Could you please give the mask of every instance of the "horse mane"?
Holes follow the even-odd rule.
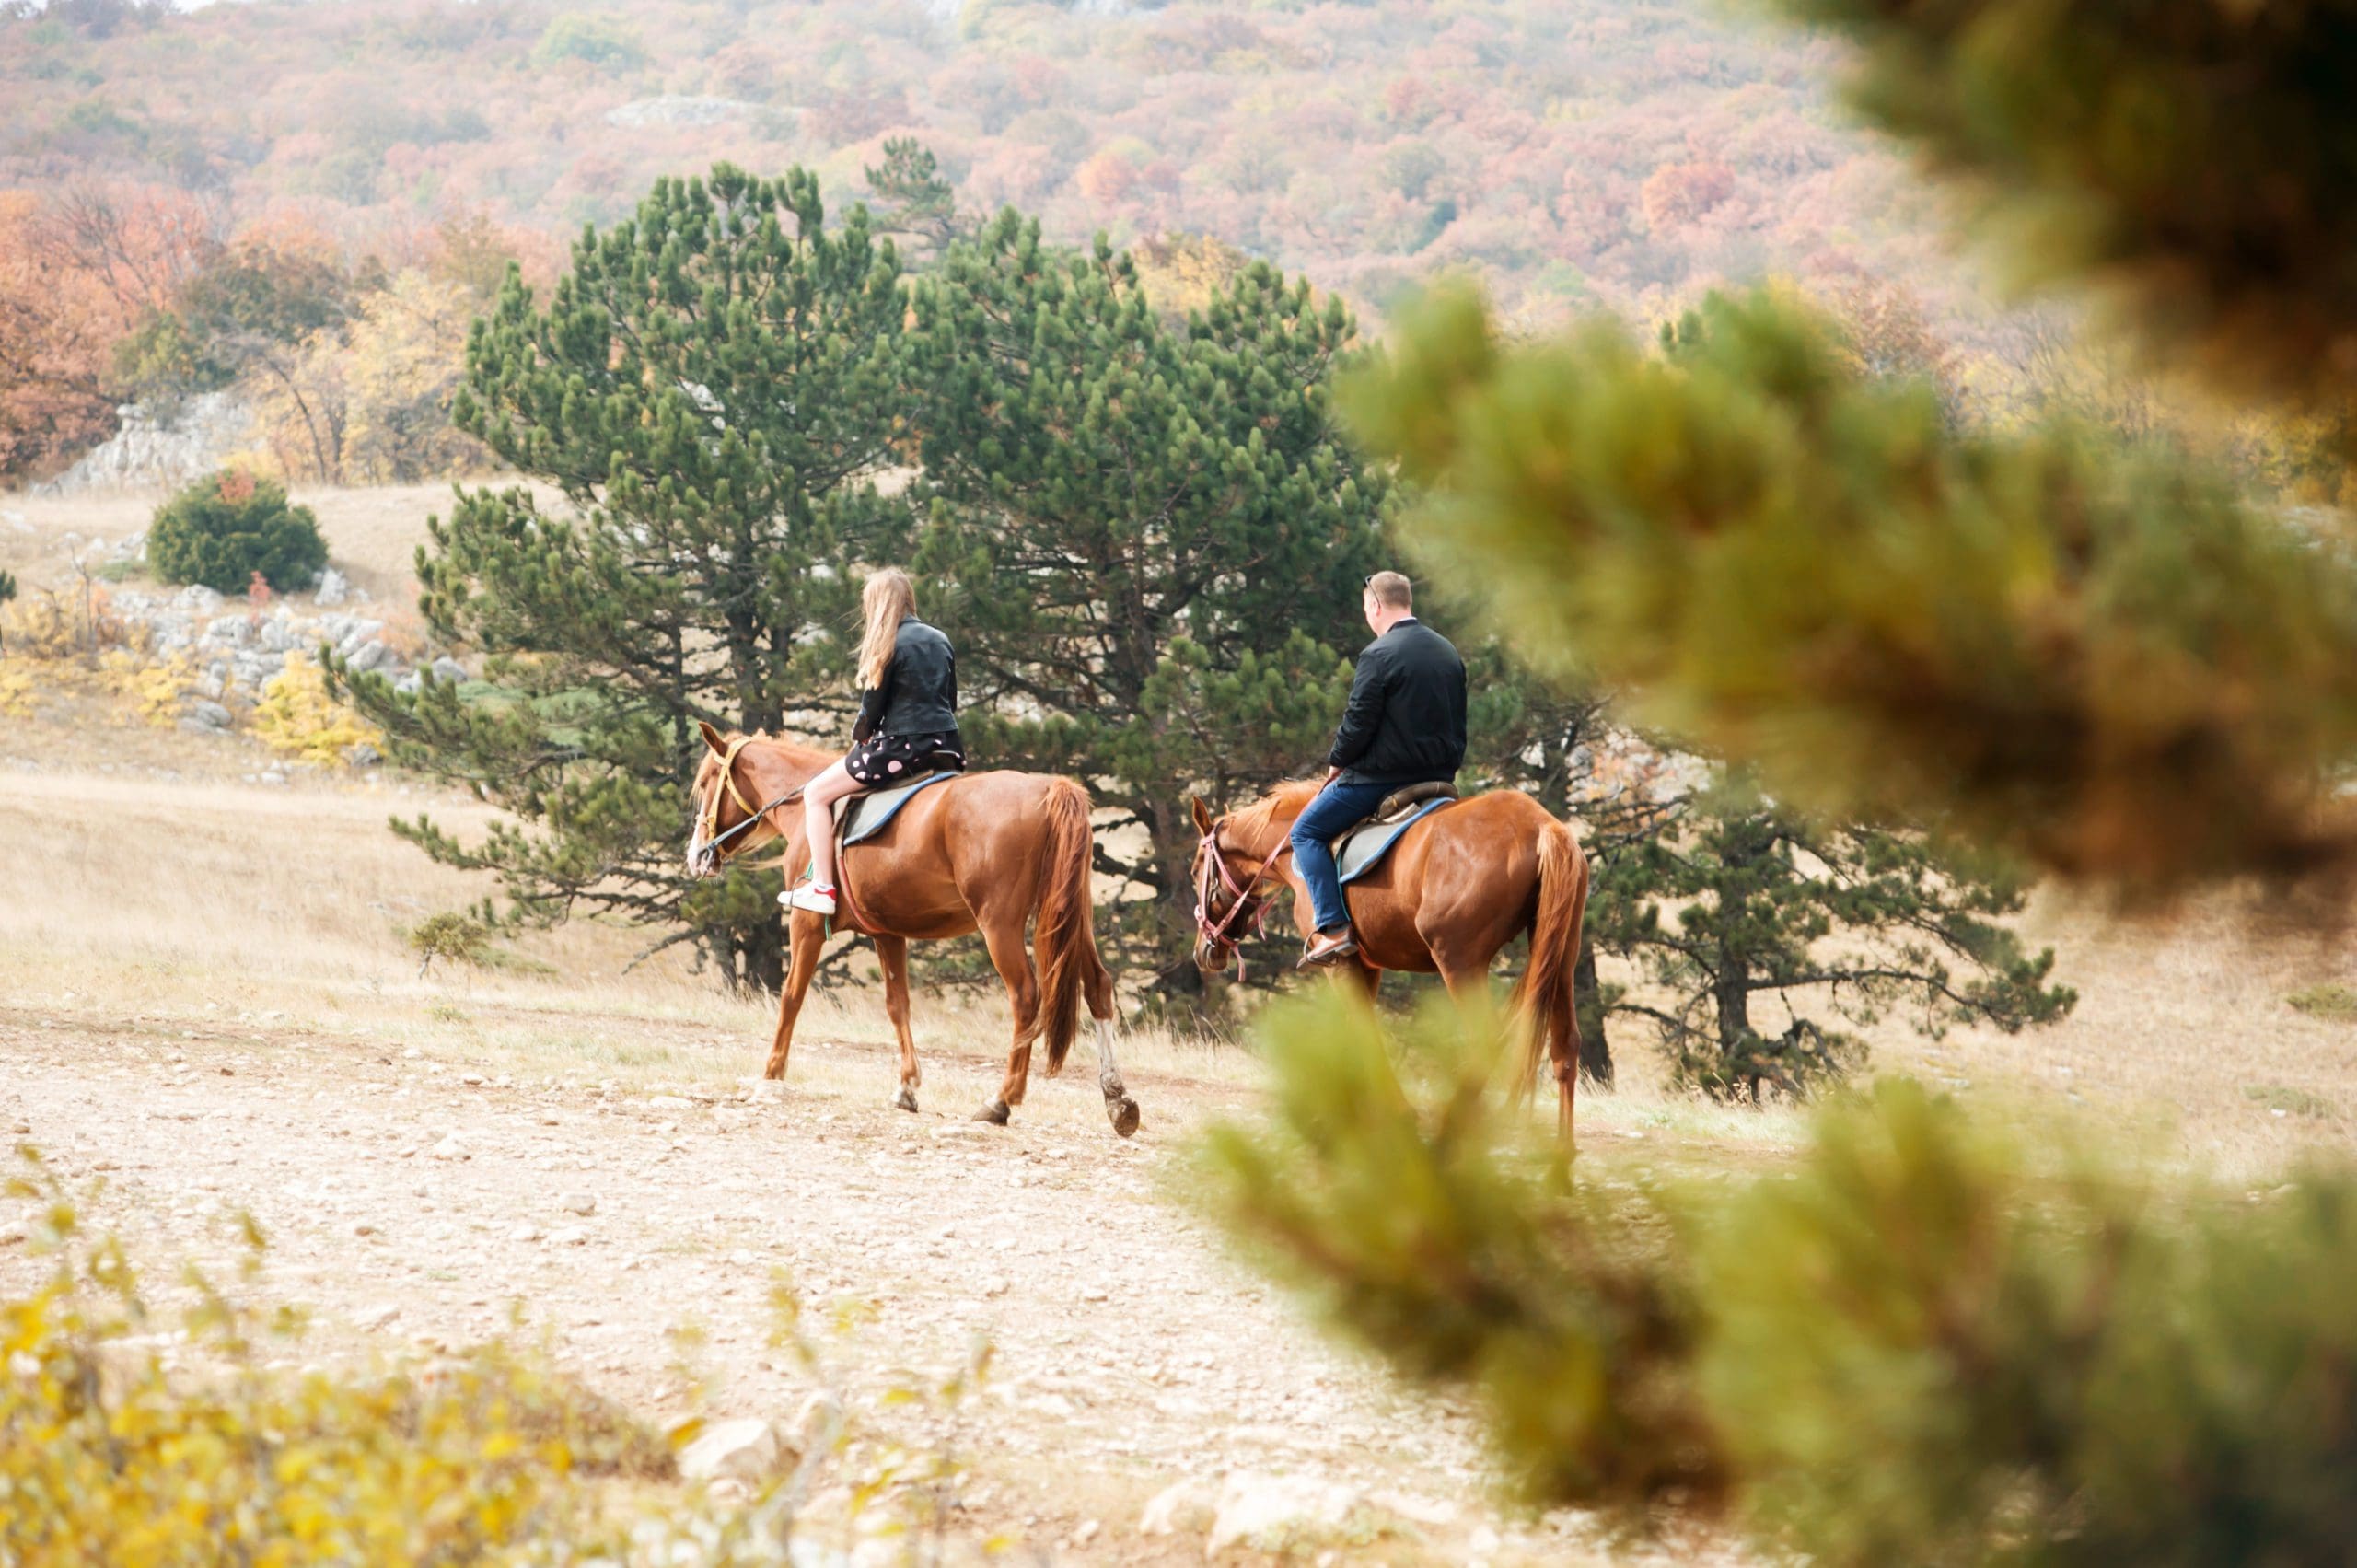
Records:
[[[1274,830],[1277,813],[1287,808],[1296,817],[1322,787],[1322,779],[1293,779],[1279,782],[1254,801],[1232,813],[1231,819],[1248,842],[1257,845]]]

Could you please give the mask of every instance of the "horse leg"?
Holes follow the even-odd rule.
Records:
[[[1113,1053],[1114,993],[1110,974],[1092,950],[1089,954],[1085,995],[1094,1023],[1100,1063],[1099,1085],[1112,1126],[1120,1137],[1133,1136],[1141,1121],[1138,1104],[1128,1095]]]
[[[764,1077],[774,1081],[784,1078],[794,1027],[819,960],[823,939],[821,916],[799,911],[790,920],[790,953],[787,977],[780,996],[779,1012],[772,1045],[764,1068]]]
[[[900,1087],[892,1104],[898,1109],[912,1113],[919,1109],[914,1093],[922,1080],[910,1022],[911,1013],[907,967],[907,940],[902,936],[877,934],[873,938],[886,983],[886,1006],[900,1045]]]
[[[1371,1006],[1378,1003],[1384,972],[1380,968],[1371,963],[1361,954],[1356,959],[1340,971],[1360,989],[1366,1004]]]
[[[1006,1074],[998,1096],[976,1113],[974,1120],[1004,1126],[1010,1121],[1011,1109],[1022,1102],[1027,1086],[1031,1048],[1040,1029],[1040,994],[1036,973],[1024,943],[1023,916],[1018,911],[1011,923],[1004,918],[981,921],[981,934],[993,964],[1006,988],[1014,1016],[1014,1038]]]

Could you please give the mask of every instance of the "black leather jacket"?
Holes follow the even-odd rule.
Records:
[[[919,737],[957,731],[955,654],[945,633],[911,615],[902,619],[896,633],[893,654],[877,688],[863,691],[861,708],[853,734],[854,742],[864,741],[876,733]]]
[[[1393,785],[1453,780],[1463,761],[1467,746],[1467,673],[1462,659],[1446,638],[1411,618],[1399,622],[1361,652],[1348,704],[1329,759],[1352,782]]]

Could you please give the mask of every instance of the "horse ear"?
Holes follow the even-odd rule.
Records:
[[[1188,800],[1190,811],[1199,833],[1208,836],[1213,830],[1213,820],[1204,802],[1200,796],[1190,796]]]
[[[725,755],[726,749],[726,738],[708,722],[699,720],[699,726],[702,736],[708,748],[714,752]]]

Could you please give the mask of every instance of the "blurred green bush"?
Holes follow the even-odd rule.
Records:
[[[1332,1320],[1409,1376],[1470,1393],[1525,1498],[1602,1508],[1640,1526],[1667,1508],[1734,1520],[1761,1546],[1835,1568],[1915,1564],[2346,1564],[2357,1554],[2357,1178],[2306,1176],[2258,1201],[2206,1192],[2164,1195],[2063,1137],[2028,1144],[1908,1082],[1829,1104],[1795,1167],[1752,1177],[1656,1171],[1572,1183],[1562,1156],[1491,1094],[1495,1023],[1433,1011],[1389,1041],[1356,1003],[1329,999],[1280,1009],[1266,1035],[1276,1084],[1273,1126],[1216,1130],[1206,1148],[1207,1202],[1264,1266],[1311,1293]]]

